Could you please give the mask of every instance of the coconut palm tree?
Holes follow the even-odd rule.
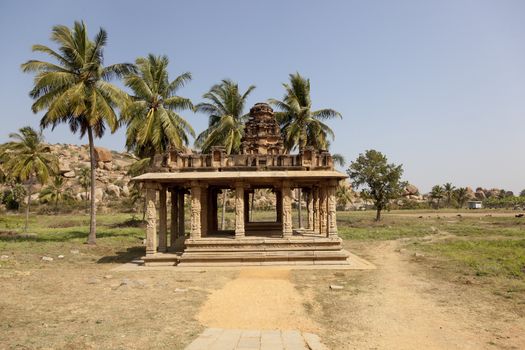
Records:
[[[49,203],[54,203],[55,207],[55,211],[58,210],[58,206],[59,202],[73,198],[71,192],[65,189],[64,190],[64,186],[66,181],[63,177],[59,175],[55,175],[55,176],[52,182],[39,193],[39,198],[42,202]]]
[[[141,158],[151,158],[156,154],[163,154],[165,157],[170,149],[181,150],[188,142],[188,135],[195,136],[194,130],[188,122],[176,112],[187,110],[192,110],[193,106],[190,99],[182,97],[176,95],[177,91],[191,80],[191,74],[187,72],[182,74],[170,81],[167,69],[169,62],[167,56],[156,56],[151,54],[144,58],[136,59],[137,72],[131,72],[125,76],[124,82],[133,92],[132,101],[122,110],[121,119],[127,125],[126,144],[127,149],[134,152]]]
[[[240,152],[241,140],[243,133],[244,124],[248,117],[248,114],[244,112],[246,101],[251,92],[256,88],[252,84],[243,94],[239,89],[238,84],[228,79],[224,79],[220,83],[213,86],[203,97],[208,102],[203,102],[196,105],[196,111],[206,114],[209,119],[209,124],[207,129],[197,136],[196,145],[201,148],[203,153],[208,153],[212,146],[225,146],[227,154],[235,154]]]
[[[439,185],[434,185],[431,190],[430,197],[437,200],[437,209],[441,208],[440,207],[440,202],[441,200],[444,196],[444,191],[443,187]]]
[[[5,168],[10,177],[23,182],[27,182],[27,198],[26,213],[24,231],[27,232],[32,191],[35,180],[44,185],[48,180],[50,176],[58,171],[58,160],[55,155],[51,153],[51,149],[44,143],[44,138],[41,131],[39,132],[28,126],[19,129],[19,133],[12,133],[8,135],[13,141],[6,143],[6,149],[2,154],[2,160]]]
[[[331,155],[334,163],[340,167],[343,168],[346,164],[346,159],[342,154],[336,153]]]
[[[451,205],[451,201],[453,197],[454,191],[456,189],[455,186],[452,185],[452,183],[445,183],[443,186],[443,190],[444,194],[447,199],[447,205],[448,207]]]
[[[270,99],[269,102],[277,108],[276,118],[280,124],[284,140],[284,145],[288,152],[296,148],[302,149],[307,146],[312,146],[318,149],[328,149],[329,145],[329,138],[334,139],[334,134],[331,128],[322,121],[335,118],[341,118],[341,114],[333,109],[324,109],[313,111],[310,93],[310,83],[309,79],[303,77],[298,73],[288,75],[290,79],[289,84],[284,83],[285,93],[282,101],[275,99]],[[298,197],[299,201],[298,210],[299,226],[302,227],[301,208],[301,190],[298,188]]]
[[[208,102],[203,102],[196,105],[196,111],[206,114],[209,118],[209,124],[207,129],[198,135],[195,144],[200,147],[203,153],[209,152],[212,146],[224,146],[227,154],[239,153],[243,134],[244,124],[248,117],[244,111],[247,98],[256,87],[252,85],[244,92],[240,92],[238,84],[228,79],[224,79],[220,83],[213,86],[203,97]],[[225,229],[225,220],[226,202],[227,192],[223,191],[222,202],[222,210],[221,229]]]
[[[467,194],[468,196],[468,191],[466,187],[463,187],[455,189],[453,194],[457,202],[457,205],[458,209],[462,208],[467,200],[468,199]]]
[[[276,117],[281,126],[284,139],[284,144],[287,150],[290,151],[296,148],[302,149],[306,146],[313,146],[318,149],[328,149],[329,143],[329,138],[334,139],[334,133],[330,127],[324,123],[325,120],[342,117],[340,113],[332,109],[322,109],[313,111],[310,93],[310,81],[299,74],[299,73],[289,75],[290,80],[289,84],[284,83],[285,93],[283,100],[271,99],[269,101],[279,112],[276,113]]]
[[[87,243],[96,244],[96,216],[95,193],[96,162],[94,152],[94,137],[102,137],[107,127],[113,132],[118,128],[118,120],[115,108],[124,105],[127,101],[127,94],[117,87],[109,82],[113,77],[120,77],[134,70],[134,66],[130,64],[115,64],[108,66],[103,66],[103,50],[107,41],[107,32],[101,28],[93,40],[89,38],[86,26],[83,22],[75,22],[73,28],[62,25],[53,26],[51,40],[59,46],[58,52],[44,45],[33,45],[33,51],[48,54],[56,63],[34,60],[30,60],[22,65],[22,71],[36,73],[33,90],[29,94],[35,101],[32,106],[33,112],[46,111],[41,120],[41,126],[54,128],[58,125],[63,123],[68,124],[73,133],[80,132],[80,136],[88,135],[91,165],[91,191],[90,230]]]

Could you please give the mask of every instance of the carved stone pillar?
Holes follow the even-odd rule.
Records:
[[[157,216],[156,209],[156,190],[153,184],[146,184],[146,222],[147,220],[146,229],[146,255],[155,254],[157,251],[157,241],[156,220]]]
[[[191,223],[190,238],[197,239],[201,238],[201,188],[199,183],[195,182],[191,184]]]
[[[167,201],[166,188],[163,186],[159,191],[159,203],[160,201],[159,210],[159,245],[158,250],[161,252],[166,252],[167,248]]]
[[[313,193],[312,189],[307,189],[309,190],[305,190],[306,199],[307,219],[307,229],[309,230],[313,230],[313,219],[314,221],[313,215]]]
[[[178,190],[174,188],[171,191],[171,211],[170,220],[171,218],[170,225],[170,247],[173,248],[175,247],[177,238],[179,237],[179,216],[178,209],[179,211]]]
[[[178,226],[179,224],[178,233],[178,237],[184,237],[185,235],[185,194],[184,192],[185,190],[181,188],[178,192]]]
[[[235,237],[240,238],[245,236],[245,215],[244,211],[245,207],[244,185],[242,182],[236,182],[235,185]]]
[[[282,188],[282,213],[283,233],[283,237],[290,237],[293,235],[292,216],[292,192],[289,181],[283,181]]]
[[[207,236],[208,232],[208,190],[207,185],[203,185],[202,187],[201,185],[201,236]]]
[[[337,185],[335,181],[331,181],[327,189],[327,193],[328,221],[328,237],[337,237],[337,233],[336,210],[336,185]]]
[[[315,187],[312,189],[313,209],[313,229],[315,233],[320,233],[320,222],[319,201],[319,187]]]
[[[323,237],[328,235],[327,225],[328,221],[327,208],[327,192],[326,185],[325,187],[324,185],[320,187],[319,192],[319,214],[320,224],[319,222],[320,228],[320,233]]]

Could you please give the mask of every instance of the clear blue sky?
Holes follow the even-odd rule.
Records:
[[[1,51],[0,80],[0,142],[6,141],[9,133],[25,125],[38,126],[39,116],[31,114],[29,93],[33,76],[21,73],[20,64],[37,56],[31,52],[31,44],[52,45],[49,39],[51,27],[56,24],[72,25],[74,20],[84,19],[92,36],[102,26],[109,32],[109,40],[105,55],[105,63],[133,62],[136,57],[151,53],[168,55],[171,61],[170,73],[174,76],[185,71],[192,72],[194,80],[179,93],[197,102],[211,85],[224,78],[235,79],[244,88],[251,84],[257,85],[248,105],[274,97],[283,97],[281,83],[286,81],[289,73],[297,71],[311,79],[314,108],[330,107],[342,112],[344,119],[330,123],[337,135],[331,151],[344,154],[350,161],[366,149],[374,148],[387,154],[390,160],[404,165],[405,178],[427,192],[433,184],[450,181],[459,186],[501,187],[519,192],[525,185],[525,1],[492,0],[378,1],[121,1],[0,1],[0,43]],[[50,143],[86,143],[63,127],[44,133]],[[112,149],[123,150],[124,130],[113,135],[109,134],[97,143]],[[199,133],[208,122],[204,116],[188,113],[186,117]]]

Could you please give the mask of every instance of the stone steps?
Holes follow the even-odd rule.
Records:
[[[297,235],[288,238],[276,237],[246,237],[242,238],[224,237],[208,237],[200,239],[186,239],[184,243],[185,248],[182,254],[166,253],[160,253],[144,256],[144,261],[147,266],[169,265],[192,266],[225,266],[248,265],[325,265],[329,264],[334,265],[348,264],[347,259],[349,255],[342,247],[342,240],[338,237],[330,238],[311,235]]]
[[[216,239],[186,240],[186,248],[179,260],[179,266],[203,266],[226,265],[276,265],[299,264],[347,264],[348,253],[342,249],[342,242],[340,238],[324,238],[320,237],[312,238],[273,238],[247,237],[239,239]]]

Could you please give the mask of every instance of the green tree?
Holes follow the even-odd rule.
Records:
[[[457,202],[457,205],[458,209],[462,208],[465,204],[468,198],[468,191],[466,187],[463,187],[455,189],[453,195]]]
[[[151,54],[146,58],[137,58],[136,63],[138,71],[127,74],[124,79],[124,83],[133,91],[132,102],[128,104],[121,113],[122,121],[127,124],[126,147],[141,158],[152,158],[156,154],[162,154],[165,161],[169,150],[174,149],[179,150],[188,144],[188,134],[195,137],[194,128],[177,112],[194,109],[190,99],[182,97],[176,95],[177,91],[191,80],[191,74],[187,72],[180,75],[170,82],[167,69],[169,62],[167,56],[156,56]]]
[[[523,189],[520,193],[519,197],[520,196],[521,197],[525,197],[525,189]]]
[[[322,109],[313,111],[310,93],[310,80],[303,77],[298,73],[288,75],[290,79],[289,83],[284,83],[285,93],[283,100],[271,99],[269,101],[279,112],[276,113],[276,117],[281,126],[285,146],[288,152],[296,148],[302,149],[306,146],[312,146],[318,149],[328,149],[329,143],[329,138],[334,139],[334,134],[332,130],[324,121],[335,118],[341,118],[341,114],[333,109]]]
[[[27,194],[26,188],[22,184],[14,182],[15,181],[8,181],[9,187],[4,190],[1,196],[2,202],[6,207],[6,209],[11,210],[19,210],[20,206]]]
[[[440,202],[442,198],[443,198],[445,193],[443,187],[439,185],[434,185],[431,190],[430,197],[435,200],[437,200],[437,203],[436,206],[438,210],[440,207]]]
[[[364,154],[360,154],[356,160],[352,162],[347,172],[351,179],[355,188],[363,187],[362,194],[365,198],[369,198],[373,200],[376,210],[376,221],[381,221],[381,211],[387,208],[391,200],[398,198],[402,195],[402,191],[406,184],[400,180],[403,173],[402,165],[396,165],[393,163],[388,163],[387,157],[380,152],[373,150],[367,150]]]
[[[208,128],[198,135],[196,141],[196,145],[201,148],[203,153],[209,153],[212,146],[224,146],[227,154],[238,154],[241,150],[241,139],[243,135],[244,124],[249,115],[244,111],[247,98],[255,88],[252,84],[243,94],[239,89],[238,84],[228,79],[224,79],[220,83],[213,86],[203,97],[206,101],[196,105],[196,111],[207,115],[209,119]]]
[[[445,183],[443,186],[443,191],[445,196],[447,200],[447,207],[450,207],[452,198],[453,198],[454,190],[456,189],[455,186],[452,185],[452,183]]]
[[[22,182],[27,182],[27,198],[26,213],[24,231],[27,232],[28,226],[30,207],[33,185],[36,180],[41,184],[45,184],[48,180],[50,176],[58,171],[58,159],[52,154],[50,149],[44,142],[44,138],[41,132],[37,132],[32,128],[27,126],[20,129],[18,133],[12,133],[8,135],[13,141],[6,143],[6,151],[2,153],[3,161],[6,170],[11,178],[15,178]]]
[[[244,124],[249,115],[244,111],[247,99],[250,94],[255,88],[252,84],[243,94],[239,89],[238,84],[228,79],[224,79],[220,83],[213,86],[203,97],[206,101],[196,105],[196,111],[207,115],[209,119],[208,128],[198,135],[195,145],[200,147],[203,153],[209,153],[212,146],[224,146],[227,154],[238,154],[241,150],[241,141],[243,134]],[[222,208],[221,229],[225,229],[225,216],[226,210],[227,190],[222,190]]]
[[[55,207],[55,211],[57,211],[59,202],[72,199],[73,197],[70,191],[69,191],[64,188],[66,180],[60,175],[56,175],[53,179],[53,181],[40,192],[39,197],[40,201],[47,203],[54,203]]]
[[[96,213],[95,194],[96,162],[94,152],[94,137],[102,137],[107,127],[113,132],[118,128],[118,119],[115,107],[122,107],[128,100],[127,94],[117,87],[108,82],[113,78],[122,76],[134,70],[134,66],[130,64],[115,64],[108,66],[103,66],[103,51],[107,41],[107,32],[101,28],[93,40],[89,39],[86,26],[83,22],[75,22],[73,28],[62,25],[53,26],[51,40],[59,46],[58,52],[44,45],[33,45],[33,51],[48,54],[56,63],[34,60],[30,60],[22,65],[22,71],[36,73],[33,88],[29,94],[35,101],[32,106],[33,112],[46,111],[41,120],[41,126],[54,128],[58,125],[63,123],[68,124],[73,133],[80,132],[80,136],[88,135],[91,165],[91,193],[90,230],[87,243],[96,244]]]
[[[340,209],[344,210],[347,204],[353,202],[353,192],[351,187],[348,183],[344,182],[337,187],[336,193],[337,205]]]

